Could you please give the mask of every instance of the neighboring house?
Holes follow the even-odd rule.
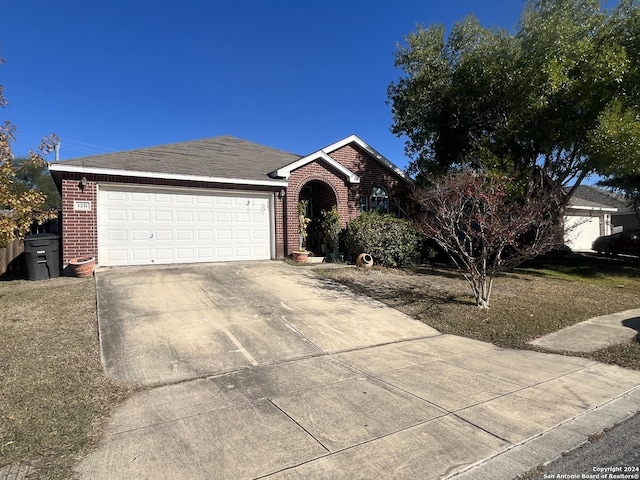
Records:
[[[343,227],[362,211],[372,209],[397,213],[406,211],[414,184],[402,171],[356,136],[353,135],[306,156],[301,156],[227,136],[75,159],[49,164],[50,171],[62,195],[62,249],[64,266],[74,257],[93,256],[100,266],[136,265],[268,259],[286,257],[299,248],[297,205],[300,200],[308,200],[308,215],[314,224],[320,223],[321,211],[337,206]],[[318,248],[319,236],[311,235],[309,248]]]
[[[566,214],[566,224],[573,228],[564,241],[572,250],[581,251],[589,251],[593,242],[597,237],[631,229],[638,228],[638,219],[633,211],[621,197],[605,190],[596,187],[585,185],[580,185],[571,197]]]

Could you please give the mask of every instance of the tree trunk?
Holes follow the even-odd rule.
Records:
[[[476,299],[476,303],[479,308],[484,309],[489,309],[489,303],[491,294],[493,279],[492,277],[487,277],[483,275],[476,280],[478,284],[474,290]]]

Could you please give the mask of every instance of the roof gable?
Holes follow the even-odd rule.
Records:
[[[388,169],[412,185],[414,181],[407,175],[403,171],[366,143],[356,135],[351,135],[320,150],[298,160],[290,164],[284,166],[270,173],[271,176],[275,177],[288,179],[292,171],[297,169],[320,158],[326,161],[346,175],[351,183],[359,183],[360,179],[357,175],[329,156],[329,154],[349,144],[354,143],[369,154],[376,160]]]
[[[354,173],[345,167],[340,163],[331,157],[323,150],[320,150],[289,164],[270,173],[272,177],[288,179],[293,171],[312,162],[319,160],[323,160],[337,170],[344,174],[348,182],[354,184],[360,183],[360,178]]]

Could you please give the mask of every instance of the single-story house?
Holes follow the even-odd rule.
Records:
[[[352,135],[305,156],[298,155],[228,136],[219,137],[81,158],[51,163],[49,168],[62,197],[62,260],[65,267],[72,258],[92,256],[100,266],[113,266],[272,259],[286,257],[301,246],[298,228],[298,201],[307,200],[307,216],[312,219],[312,225],[319,223],[322,211],[337,206],[343,228],[362,211],[374,209],[395,213],[406,211],[413,188],[413,181],[396,166],[358,137]],[[319,241],[316,235],[309,235],[309,249],[316,249]]]
[[[591,250],[592,243],[597,237],[619,232],[639,228],[636,214],[621,197],[611,192],[590,185],[580,185],[576,189],[570,199],[566,215],[566,224],[573,227],[565,239],[565,243],[573,250],[580,251],[587,251]]]

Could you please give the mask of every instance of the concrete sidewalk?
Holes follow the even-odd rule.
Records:
[[[113,331],[101,325],[101,337],[115,341],[107,361],[109,374],[157,385],[133,397],[114,412],[101,445],[76,467],[80,478],[218,479],[415,478],[512,478],[583,444],[588,438],[640,410],[640,373],[580,358],[498,348],[490,344],[440,333],[378,302],[358,296],[304,269],[271,262],[245,269],[239,265],[197,266],[170,278],[163,269],[126,270],[126,276],[98,274],[99,304],[102,319],[111,318]],[[143,299],[158,291],[171,312],[143,311]],[[185,303],[178,303],[186,291],[193,292]],[[120,302],[110,308],[104,295]],[[233,333],[234,345],[223,332]],[[208,352],[206,346],[225,350]]]
[[[555,351],[578,352],[591,352],[618,344],[625,343],[639,336],[640,329],[640,308],[597,317],[579,323],[528,342],[532,345]]]

